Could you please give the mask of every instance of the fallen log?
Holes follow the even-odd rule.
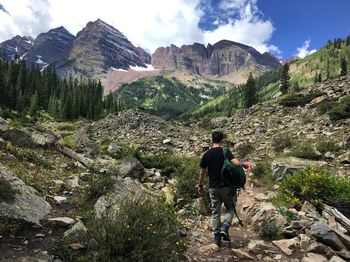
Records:
[[[325,204],[322,204],[321,207],[322,210],[331,216],[334,216],[336,221],[342,225],[349,233],[350,231],[350,220],[340,212],[340,211],[333,207]]]
[[[84,155],[79,154],[72,150],[66,147],[56,144],[56,148],[63,154],[79,162],[85,166],[86,167],[91,167],[93,163],[93,160],[90,159],[83,156]]]

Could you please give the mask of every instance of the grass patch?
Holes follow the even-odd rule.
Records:
[[[75,125],[70,123],[63,123],[65,124],[61,124],[57,126],[57,130],[62,131],[75,131],[76,129]]]
[[[317,143],[316,148],[320,153],[324,154],[328,152],[336,152],[340,150],[340,146],[338,145],[336,141],[332,140],[324,139]]]

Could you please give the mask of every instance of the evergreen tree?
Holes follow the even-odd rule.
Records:
[[[31,98],[29,111],[29,115],[34,116],[36,116],[38,109],[38,94],[36,91],[35,93]]]
[[[350,44],[350,37],[349,35],[346,39],[346,46],[349,46]]]
[[[284,94],[288,93],[290,83],[289,85],[289,81],[290,79],[289,70],[289,64],[287,63],[285,63],[282,68],[282,70],[280,82],[280,90],[282,94]]]
[[[245,107],[248,108],[252,106],[258,102],[258,96],[256,83],[254,78],[253,77],[252,73],[250,73],[246,84],[244,90],[245,95],[244,97],[245,103]]]
[[[343,76],[347,75],[347,62],[345,58],[346,57],[341,57],[341,63],[340,61],[341,69],[340,75]]]

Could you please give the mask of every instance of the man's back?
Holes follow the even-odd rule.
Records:
[[[229,186],[221,183],[223,182],[221,178],[221,171],[224,161],[224,157],[223,148],[221,147],[214,147],[205,152],[201,160],[200,167],[203,168],[208,168],[209,182],[209,188],[216,188],[224,186]],[[227,156],[226,156],[230,161],[234,158],[229,149],[227,152]]]

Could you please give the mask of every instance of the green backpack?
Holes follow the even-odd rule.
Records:
[[[242,167],[240,166],[236,166],[227,158],[227,154],[228,148],[223,148],[224,158],[224,163],[221,170],[221,177],[223,182],[224,180],[226,184],[237,189],[244,188],[244,186],[246,182],[246,176],[244,171]]]

